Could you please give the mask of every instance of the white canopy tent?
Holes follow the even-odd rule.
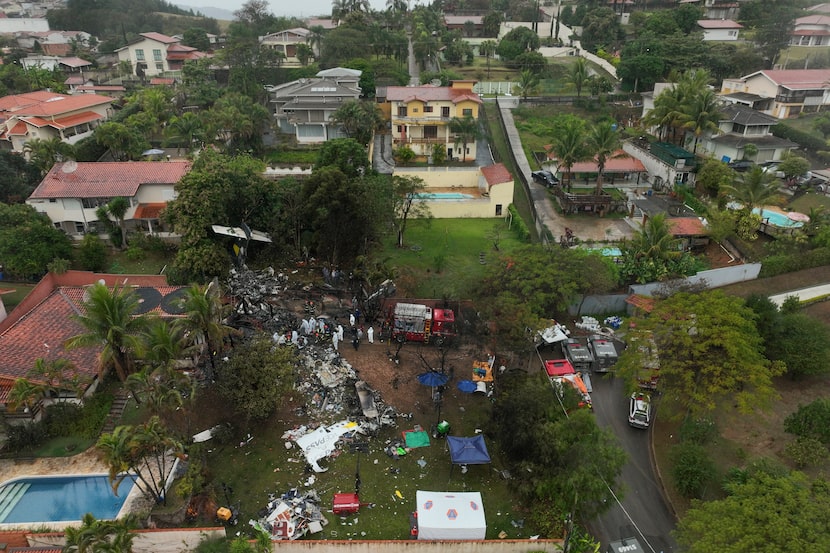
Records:
[[[417,506],[418,540],[485,540],[486,524],[482,500],[480,492],[445,492],[423,491],[418,490],[416,494]]]

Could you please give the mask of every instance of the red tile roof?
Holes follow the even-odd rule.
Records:
[[[90,376],[97,374],[99,348],[83,348],[68,350],[64,347],[65,341],[86,331],[73,317],[83,312],[85,287],[103,279],[106,285],[124,285],[135,288],[137,294],[146,302],[142,304],[142,312],[153,312],[166,316],[173,316],[168,312],[163,311],[163,298],[181,289],[167,284],[166,277],[159,275],[111,275],[77,271],[69,271],[61,275],[48,274],[8,317],[0,323],[0,401],[2,397],[3,378],[7,381],[27,376],[37,358],[49,360],[65,359],[73,363],[80,374]]]
[[[824,88],[830,80],[830,69],[807,69],[805,70],[763,70],[753,74],[754,75],[760,73],[765,75],[776,84],[785,86],[791,89],[815,89]]]
[[[636,294],[632,294],[625,299],[625,302],[639,309],[641,309],[647,313],[650,313],[654,308],[656,303],[656,299],[651,297]]]
[[[14,547],[28,547],[29,543],[26,537],[26,533],[31,533],[31,531],[26,532],[22,531],[4,531],[0,533],[0,543],[5,543],[9,548]]]
[[[138,162],[76,162],[74,170],[69,171],[72,166],[65,163],[56,163],[31,195],[29,199],[115,197],[120,196],[133,197],[141,184],[175,184],[190,170],[191,164],[187,161],[160,162],[156,161],[140,161]]]
[[[171,78],[153,77],[150,81],[150,85],[172,85],[175,83],[175,79]]]
[[[57,129],[64,129],[92,121],[103,119],[105,117],[97,113],[88,111],[53,120],[49,120],[38,117],[28,117],[22,118],[23,121],[38,128],[46,126],[50,126]]]
[[[491,166],[482,167],[481,171],[487,182],[489,187],[499,184],[513,181],[513,177],[505,165],[501,163],[490,165]]]
[[[68,77],[64,82],[64,84],[69,85],[82,85],[87,81],[84,77],[80,75],[74,75]]]
[[[666,220],[669,230],[673,236],[701,236],[707,234],[707,230],[700,219],[696,217],[680,217],[676,218],[669,218]]]
[[[140,33],[141,36],[148,39],[167,44],[177,43],[179,40],[175,38],[156,32],[147,32],[145,33]]]
[[[47,55],[60,56],[64,56],[70,53],[71,49],[71,44],[65,43],[42,43],[40,44],[43,54]]]
[[[160,202],[158,203],[142,203],[137,206],[132,219],[158,219],[162,210],[168,205],[164,202]]]
[[[0,111],[6,118],[11,115],[26,116],[53,117],[79,110],[112,103],[112,98],[90,94],[71,96],[42,91],[8,96],[0,98]]]
[[[91,65],[93,63],[78,57],[64,57],[59,60],[60,64],[75,68],[79,67],[83,67]]]
[[[706,29],[742,29],[743,25],[731,20],[714,20],[704,19],[702,20],[698,20],[697,23],[701,28]]]
[[[387,88],[387,100],[392,101],[407,102],[419,100],[424,102],[437,101],[450,101],[453,103],[458,103],[466,100],[481,104],[482,100],[473,91],[466,89],[458,89],[450,87],[438,87],[426,85],[428,86],[409,87],[391,86]]]
[[[0,378],[0,404],[4,404],[8,402],[10,392],[14,385],[15,379]],[[0,539],[2,539],[2,535],[0,535]]]
[[[645,172],[646,170],[642,163],[638,159],[629,156],[620,150],[615,156],[607,160],[605,165],[604,172],[609,173],[622,172],[626,173]],[[598,171],[597,161],[592,161],[576,162],[571,169],[572,173],[589,173]]]

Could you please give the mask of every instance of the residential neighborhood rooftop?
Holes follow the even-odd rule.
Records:
[[[134,196],[140,184],[166,184],[177,183],[189,170],[192,164],[188,161],[138,161],[134,162],[66,162],[56,163],[31,195],[29,199],[70,198],[94,198],[101,197]]]

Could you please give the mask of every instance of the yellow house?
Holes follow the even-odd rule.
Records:
[[[440,144],[445,147],[448,159],[475,161],[476,149],[475,139],[470,139],[465,145],[450,129],[450,122],[455,118],[463,119],[468,116],[477,121],[482,100],[472,90],[476,81],[472,80],[451,81],[451,86],[445,87],[429,85],[414,87],[387,87],[386,92],[386,100],[389,104],[393,145],[396,148],[407,145],[419,156],[431,156],[435,144]]]

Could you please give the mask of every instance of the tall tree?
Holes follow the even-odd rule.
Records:
[[[146,328],[147,319],[141,316],[137,316],[139,304],[138,296],[131,290],[122,286],[110,288],[103,284],[97,283],[87,289],[87,298],[83,303],[83,312],[74,318],[87,331],[71,338],[65,343],[68,348],[89,347],[102,347],[99,357],[100,370],[103,375],[109,368],[114,367],[120,380],[124,382],[133,369],[135,356],[141,351],[140,333]]]
[[[491,63],[491,59],[494,55],[496,51],[497,47],[497,42],[493,40],[484,40],[479,46],[479,51],[480,55],[484,56],[486,60],[487,66],[487,78],[490,78]]]
[[[346,175],[353,178],[372,173],[371,165],[366,152],[366,148],[354,139],[338,139],[330,140],[324,143],[320,150],[315,168],[321,168],[331,166],[337,167],[342,172]]]
[[[32,205],[20,204],[8,205],[0,203],[0,259],[7,275],[22,279],[39,278],[47,271],[48,264],[56,259],[72,259],[72,247],[70,239],[65,233],[55,227],[45,215],[37,212]]]
[[[64,141],[58,137],[50,139],[35,139],[25,142],[23,149],[24,153],[35,167],[40,171],[41,175],[45,175],[52,167],[57,162],[72,159],[74,159],[74,149],[72,145]]]
[[[590,130],[587,137],[587,145],[589,150],[593,155],[597,163],[597,177],[595,194],[600,195],[603,190],[603,174],[608,160],[618,155],[618,151],[620,147],[620,138],[615,124],[607,122],[602,122],[593,126]]]
[[[568,72],[568,79],[570,84],[573,85],[577,92],[577,97],[581,96],[582,89],[587,83],[590,76],[586,59],[582,57],[578,57],[571,65]]]
[[[132,516],[122,520],[106,521],[97,519],[90,513],[85,513],[80,526],[70,526],[65,529],[65,544],[62,549],[62,553],[132,553],[134,540],[136,535],[130,531],[136,527]]]
[[[779,194],[779,184],[773,174],[765,173],[760,166],[754,166],[748,171],[738,175],[732,185],[721,186],[721,190],[734,199],[742,204],[742,210],[750,213],[753,208],[761,206]]]
[[[194,284],[187,288],[183,303],[185,317],[178,320],[176,324],[188,333],[190,346],[206,350],[212,371],[215,373],[215,357],[221,350],[225,338],[237,332],[223,321],[230,315],[230,306],[224,304],[218,286],[211,284],[204,286]]]
[[[463,162],[467,162],[467,145],[476,140],[481,136],[481,131],[477,120],[468,115],[461,118],[457,117],[453,117],[449,123],[450,132],[454,135],[454,142],[456,146],[461,145],[463,154]]]
[[[528,96],[536,91],[540,82],[539,75],[529,70],[523,70],[520,74],[516,87],[523,99],[526,100]]]
[[[167,144],[175,144],[178,150],[184,145],[188,155],[195,148],[199,146],[199,143],[203,144],[206,138],[205,133],[205,125],[201,117],[195,113],[191,112],[187,112],[179,116],[174,116],[166,127],[164,132]]]
[[[127,230],[125,224],[125,220],[126,214],[130,207],[130,202],[124,197],[117,197],[112,199],[105,205],[100,207],[96,214],[107,216],[111,216],[115,221],[120,232],[120,246],[122,250],[126,249],[128,244],[127,237]]]
[[[717,96],[713,90],[707,88],[694,95],[693,95],[683,107],[683,112],[679,119],[683,127],[692,131],[694,138],[693,153],[697,153],[697,147],[700,136],[707,132],[712,133],[718,131],[718,124],[721,118],[720,102]]]
[[[409,217],[426,218],[431,217],[431,212],[427,203],[418,200],[418,196],[425,188],[425,183],[421,178],[414,176],[404,176],[394,175],[392,179],[393,209],[397,234],[397,247],[402,248],[404,244],[404,235]]]
[[[365,147],[370,143],[375,131],[383,128],[384,120],[380,109],[374,101],[349,100],[341,105],[330,117],[332,122],[342,127],[348,138],[352,138]]]
[[[560,167],[565,167],[565,184],[569,193],[572,186],[572,175],[571,170],[574,164],[589,157],[589,152],[586,142],[587,138],[584,121],[573,116],[561,116],[553,123],[553,133],[551,137],[551,149],[555,156]]]
[[[714,410],[721,401],[728,401],[736,406],[740,413],[748,413],[757,408],[765,408],[777,396],[771,379],[783,372],[783,364],[770,362],[763,356],[763,344],[756,328],[752,312],[741,298],[726,295],[720,291],[707,291],[699,293],[680,292],[658,302],[649,316],[634,320],[638,333],[650,333],[656,345],[659,359],[659,388],[663,397],[678,407],[677,416],[703,417]],[[617,371],[633,385],[645,360],[643,348],[629,348],[621,355]]]

